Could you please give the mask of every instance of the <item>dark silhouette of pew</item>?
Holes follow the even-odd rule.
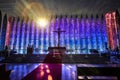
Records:
[[[0,80],[10,80],[10,76],[9,78],[11,71],[12,70],[6,70],[6,66],[7,65],[3,64],[1,65],[0,66]]]
[[[77,76],[85,76],[85,78],[88,76],[116,76],[118,80],[120,80],[120,67],[77,67]],[[79,77],[78,80],[80,80]]]
[[[93,54],[98,54],[100,52],[98,50],[94,49],[90,49],[90,53]]]

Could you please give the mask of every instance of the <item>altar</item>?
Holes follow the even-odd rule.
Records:
[[[48,49],[49,53],[58,54],[64,54],[66,50],[66,48],[64,47],[49,47]]]
[[[66,48],[64,47],[50,47],[48,48],[49,54],[52,54],[52,57],[56,59],[62,60],[62,54],[64,54],[66,50]]]

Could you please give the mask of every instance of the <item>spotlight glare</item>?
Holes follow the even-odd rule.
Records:
[[[46,19],[41,19],[43,18],[37,20],[37,24],[41,27],[46,27],[48,23]]]

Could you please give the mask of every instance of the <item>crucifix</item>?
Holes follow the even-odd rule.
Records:
[[[53,31],[56,32],[58,35],[58,47],[60,47],[60,35],[62,32],[66,32],[64,31],[63,31],[59,28],[58,27],[57,31]]]

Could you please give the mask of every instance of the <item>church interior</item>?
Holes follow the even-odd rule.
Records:
[[[90,80],[102,79],[105,80],[120,80],[120,1],[99,1],[91,0],[91,2],[88,0],[68,0],[70,1],[64,0],[24,0],[12,0],[10,1],[0,0],[0,80]]]

